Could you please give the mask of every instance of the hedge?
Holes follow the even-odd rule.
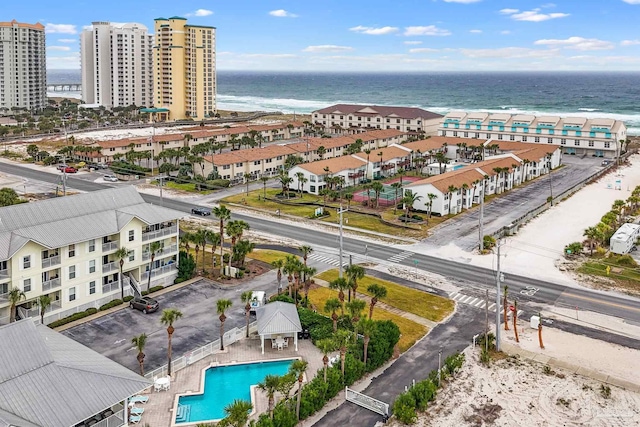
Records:
[[[116,299],[100,306],[99,311],[104,311],[113,307],[123,304],[123,301],[120,299]]]
[[[129,296],[125,296],[123,300],[124,302],[128,302],[132,300],[134,297],[130,295]]]
[[[77,320],[81,319],[98,312],[97,308],[91,307],[84,311],[76,313],[53,322],[47,325],[48,327],[53,328],[64,325]]]

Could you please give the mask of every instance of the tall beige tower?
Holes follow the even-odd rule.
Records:
[[[47,104],[46,89],[46,60],[45,27],[39,23],[34,24],[20,23],[14,20],[10,22],[0,22],[0,108],[23,108],[31,110],[44,108]]]
[[[154,108],[170,110],[157,115],[160,120],[177,120],[189,118],[200,120],[215,114],[216,108],[215,27],[188,25],[186,18],[172,17],[167,19],[159,18],[155,20],[154,72]]]

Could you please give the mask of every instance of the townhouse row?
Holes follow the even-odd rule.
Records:
[[[10,315],[9,294],[13,288],[24,292],[25,298],[16,304],[19,317],[39,317],[38,298],[43,295],[48,295],[52,303],[46,310],[45,323],[91,307],[96,307],[120,297],[123,290],[127,296],[147,288],[151,276],[150,286],[172,284],[177,275],[179,222],[184,213],[146,203],[132,185],[118,188],[22,204],[0,208],[0,311],[0,324],[8,323]],[[160,247],[151,266],[150,245],[157,241]],[[124,247],[127,251],[120,276],[120,258],[114,253]]]

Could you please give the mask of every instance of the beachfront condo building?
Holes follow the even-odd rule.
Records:
[[[363,130],[378,129],[392,129],[409,133],[429,135],[435,135],[443,116],[419,108],[384,106],[372,106],[348,104],[338,104],[312,112],[312,123],[323,128],[328,134],[347,134],[356,133]]]
[[[122,296],[146,290],[151,275],[150,286],[172,284],[177,274],[179,226],[178,221],[184,213],[146,203],[132,185],[82,194],[26,203],[0,208],[0,325],[10,322],[10,295],[14,288],[24,293],[24,297],[17,301],[17,315],[21,318],[31,317],[39,319],[40,311],[37,302],[40,296],[47,295],[51,302],[44,317],[46,323],[89,308],[96,308]],[[150,249],[153,242],[159,242],[160,248],[155,254],[152,266]]]
[[[38,110],[43,108],[47,105],[46,88],[46,62],[45,29],[43,25],[39,23],[33,24],[21,23],[14,20],[10,22],[0,22],[0,109],[8,109],[17,108],[31,110]]]
[[[447,136],[478,139],[482,140],[509,141],[560,145],[564,154],[583,156],[606,157],[610,158],[618,156],[623,146],[621,142],[627,140],[627,129],[624,123],[618,120],[606,118],[567,117],[551,116],[515,115],[501,113],[493,114],[482,112],[450,112],[444,118],[438,130],[438,136]]]
[[[157,117],[161,120],[180,120],[190,118],[200,120],[214,115],[216,111],[216,88],[215,27],[188,25],[186,18],[176,17],[155,19],[154,72],[154,107],[158,110]]]
[[[81,70],[82,78],[82,100],[89,105],[103,106],[107,108],[133,106],[145,107],[153,104],[153,72],[152,68],[153,46],[153,36],[148,34],[148,30],[146,26],[136,23],[125,23],[93,22],[91,26],[83,30],[80,36]]]

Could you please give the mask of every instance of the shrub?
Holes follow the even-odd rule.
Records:
[[[83,318],[88,316],[89,314],[85,311],[83,311],[66,317],[53,322],[48,325],[48,327],[53,328],[64,325],[69,323]]]
[[[366,368],[368,373],[385,364],[384,363],[391,358],[395,346],[399,340],[400,336],[400,332],[398,326],[390,320],[383,321],[376,321],[376,331],[372,336],[368,347],[367,364]]]
[[[128,302],[132,300],[135,297],[128,295],[130,296],[125,296],[123,300],[124,302]]]
[[[294,303],[294,300],[286,294],[282,294],[280,295],[275,295],[270,298],[270,302],[278,301],[290,303]]]
[[[638,265],[635,260],[631,257],[632,256],[627,254],[625,255],[621,255],[614,258],[616,264],[618,265],[630,267],[637,267]]]
[[[495,348],[495,335],[491,332],[489,332],[486,336],[487,338],[488,336],[488,349],[490,350],[494,350]],[[485,343],[485,334],[481,334],[478,338],[478,346],[483,349],[487,348],[486,341]]]
[[[161,290],[164,289],[164,286],[158,285],[150,288],[150,293],[156,292]]]
[[[91,307],[84,311],[87,315],[91,315],[97,313],[98,311],[98,309],[93,307]]]
[[[365,367],[364,363],[360,360],[355,358],[352,353],[347,353],[345,357],[345,366],[344,385],[348,386],[353,384],[357,380],[363,376],[365,372]],[[339,363],[335,365],[339,365]]]
[[[489,250],[496,246],[496,241],[494,237],[490,235],[485,235],[483,238],[483,245],[484,249]]]
[[[416,402],[412,394],[408,391],[399,395],[393,405],[393,413],[399,421],[405,424],[409,425],[414,423],[417,419],[416,410]]]
[[[174,284],[178,284],[183,282],[187,280],[186,278],[176,277],[176,279],[174,279]]]
[[[144,289],[141,293],[142,296],[147,296],[149,293],[149,291],[145,290]]]
[[[120,299],[116,299],[102,305],[99,309],[99,311],[104,311],[113,307],[123,304],[123,301]]]
[[[410,216],[412,217],[411,218],[418,221],[423,221],[423,217],[419,215],[415,214]]]
[[[437,392],[437,386],[435,382],[428,380],[418,382],[414,387],[409,390],[413,397],[416,403],[416,409],[423,411],[427,409],[428,403],[434,400],[436,396]]]
[[[308,309],[299,307],[298,310],[301,324],[304,329],[309,329],[311,336],[311,338],[314,343],[318,340],[333,337],[333,324],[331,319]]]
[[[565,246],[564,251],[566,255],[580,255],[583,249],[583,246],[581,242],[574,242]]]
[[[143,176],[147,173],[152,171],[151,170],[137,165],[136,164],[123,161],[115,161],[111,163],[110,167],[113,172],[117,174],[130,175],[139,175]]]
[[[228,188],[230,185],[230,180],[224,179],[214,179],[210,180],[208,179],[203,186],[204,187],[211,189],[224,188]]]
[[[193,277],[196,267],[194,257],[190,254],[185,251],[180,251],[179,254],[178,273],[177,277],[186,280],[190,279]]]

